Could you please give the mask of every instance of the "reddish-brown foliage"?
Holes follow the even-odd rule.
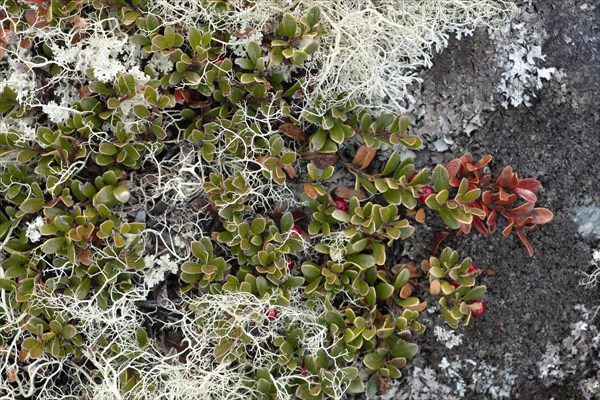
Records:
[[[510,166],[505,167],[494,182],[489,173],[484,173],[483,169],[492,159],[491,155],[486,155],[480,160],[474,163],[471,154],[467,153],[461,157],[450,161],[446,166],[452,187],[458,187],[462,179],[466,178],[469,183],[467,190],[482,189],[480,198],[467,204],[470,207],[481,209],[485,212],[485,216],[479,217],[474,217],[472,224],[461,224],[460,232],[469,233],[472,225],[478,232],[485,234],[494,233],[497,227],[497,219],[500,214],[508,223],[502,232],[504,236],[508,236],[513,230],[525,246],[530,256],[533,256],[533,248],[525,236],[523,230],[533,230],[538,225],[546,224],[553,219],[553,213],[545,208],[535,208],[537,198],[536,194],[540,187],[540,182],[532,178],[520,179]]]

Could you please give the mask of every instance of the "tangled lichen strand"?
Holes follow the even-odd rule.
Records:
[[[411,99],[410,86],[421,81],[417,74],[420,69],[431,67],[433,51],[440,51],[447,46],[450,35],[462,36],[471,34],[474,29],[481,26],[498,27],[506,23],[516,8],[512,2],[504,0],[409,0],[405,1],[387,0],[316,1],[312,0],[289,1],[239,1],[227,2],[228,12],[217,12],[219,2],[185,1],[158,1],[154,3],[154,10],[164,14],[168,23],[195,24],[198,18],[205,19],[216,28],[232,32],[247,32],[260,38],[264,30],[283,13],[289,12],[299,18],[314,6],[319,7],[324,27],[328,34],[320,39],[321,51],[308,62],[308,74],[304,87],[311,107],[327,98],[322,107],[330,107],[349,99],[377,113],[386,111],[403,113]],[[242,46],[247,41],[234,39],[233,43]],[[343,100],[335,100],[340,92],[346,94]]]

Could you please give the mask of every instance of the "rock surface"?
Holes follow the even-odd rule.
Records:
[[[490,37],[484,30],[476,31],[472,37],[456,41],[436,58],[435,66],[422,74],[424,81],[410,115],[415,122],[414,130],[429,139],[432,161],[444,161],[470,150],[476,157],[489,153],[495,156],[490,169],[497,171],[509,164],[522,175],[537,178],[543,185],[539,203],[555,212],[555,220],[528,235],[536,252],[531,259],[516,237],[476,236],[446,239],[444,243],[461,249],[461,255],[473,257],[480,268],[492,268],[496,273],[481,280],[488,287],[486,314],[460,332],[462,343],[456,345],[456,337],[444,338],[443,333],[425,335],[417,339],[422,351],[407,368],[403,380],[393,384],[382,398],[395,399],[552,399],[600,399],[600,334],[592,311],[600,302],[597,288],[585,289],[579,285],[584,272],[591,272],[592,252],[600,245],[597,235],[582,237],[579,232],[582,224],[597,223],[592,219],[574,218],[577,206],[600,207],[600,32],[600,1],[545,0],[520,2],[521,12],[511,27]],[[431,243],[433,232],[420,232],[422,243]],[[435,312],[428,327],[444,324]],[[452,346],[443,346],[447,339],[452,341]]]

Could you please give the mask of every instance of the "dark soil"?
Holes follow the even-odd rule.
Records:
[[[486,314],[461,332],[465,335],[463,344],[448,350],[430,334],[422,337],[420,358],[412,364],[431,368],[439,374],[438,379],[454,387],[437,367],[443,357],[451,360],[456,356],[510,371],[516,376],[510,390],[510,399],[582,399],[595,397],[581,388],[582,379],[598,377],[597,351],[585,346],[574,351],[588,351],[576,361],[561,360],[570,365],[561,376],[550,379],[541,377],[540,364],[549,345],[560,345],[572,334],[572,324],[585,319],[573,308],[580,303],[591,309],[600,303],[598,289],[585,290],[578,285],[582,271],[587,269],[597,242],[579,237],[577,224],[573,221],[572,208],[580,204],[600,204],[600,31],[600,1],[544,0],[535,5],[548,36],[542,48],[548,66],[556,67],[565,74],[561,82],[552,81],[546,84],[529,107],[523,106],[486,112],[484,126],[469,137],[465,135],[455,136],[457,147],[451,156],[457,156],[468,150],[477,158],[487,153],[493,154],[492,171],[499,171],[505,165],[510,165],[523,176],[535,177],[542,183],[543,189],[539,195],[539,204],[552,210],[555,215],[554,221],[527,235],[536,251],[531,259],[516,237],[503,238],[499,231],[494,237],[477,235],[448,239],[443,243],[461,249],[461,255],[473,257],[480,268],[492,268],[497,274],[481,279],[488,288]],[[490,42],[484,31],[474,37],[456,42],[436,58],[436,66],[425,73],[425,89],[428,82],[447,82],[445,92],[452,92],[453,84],[458,85],[456,97],[464,96],[464,81],[483,73],[489,79],[497,78],[498,72],[479,62],[489,51]],[[489,391],[470,388],[462,398],[475,399],[497,398]],[[412,391],[408,397],[398,394],[397,398],[428,398]],[[472,378],[469,372],[461,369],[464,381],[469,384]],[[431,234],[424,234],[423,239],[431,239]],[[400,385],[410,384],[409,378]]]

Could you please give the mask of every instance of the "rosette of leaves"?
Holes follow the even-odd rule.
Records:
[[[81,355],[81,347],[83,344],[83,336],[77,332],[77,328],[68,321],[65,317],[46,308],[41,308],[39,316],[30,316],[22,328],[30,335],[23,340],[21,344],[22,350],[28,354],[32,359],[36,359],[40,357],[46,352],[55,357],[63,358],[69,356],[77,356]]]
[[[400,144],[409,149],[417,149],[421,147],[423,143],[421,137],[406,134],[411,121],[406,117],[389,113],[385,113],[375,118],[365,110],[361,110],[356,116],[357,126],[357,133],[361,136],[368,147],[378,149],[384,144],[391,147]]]
[[[291,213],[286,213],[281,216],[279,226],[271,219],[258,215],[251,221],[243,221],[239,223],[224,223],[225,230],[216,234],[216,240],[227,245],[230,252],[235,256],[241,271],[259,275],[264,277],[265,281],[260,280],[267,285],[301,286],[305,281],[300,277],[288,277],[286,254],[303,250],[302,241],[292,229],[294,221]],[[258,292],[265,292],[260,288]]]
[[[492,160],[491,156],[487,155],[477,162],[473,162],[471,154],[467,153],[461,157],[450,161],[446,167],[450,187],[459,189],[457,195],[462,195],[461,201],[471,207],[471,212],[478,217],[472,220],[472,224],[481,234],[495,233],[498,214],[506,219],[507,225],[503,231],[503,236],[508,236],[513,230],[525,246],[529,255],[533,256],[533,248],[525,236],[523,230],[534,230],[537,226],[550,222],[553,218],[553,213],[545,208],[536,208],[537,197],[536,193],[541,185],[538,180],[531,178],[520,179],[510,166],[505,167],[494,183],[490,174],[483,172],[483,168]],[[470,232],[471,224],[460,222],[460,230],[465,233]],[[475,198],[469,198],[468,193],[482,193]]]
[[[267,148],[268,153],[259,155],[255,158],[263,166],[262,173],[265,178],[270,179],[282,186],[286,180],[286,174],[291,178],[296,177],[296,171],[292,165],[296,160],[296,153],[293,151],[285,151],[284,148],[285,143],[282,137],[278,133],[270,136],[268,140],[261,138],[256,141],[257,148]]]
[[[456,329],[461,322],[464,327],[468,325],[471,319],[472,311],[475,307],[479,307],[479,303],[473,304],[469,303],[475,300],[482,300],[486,290],[485,286],[475,286],[475,280],[467,270],[472,263],[472,259],[468,258],[459,263],[459,256],[457,252],[447,247],[441,253],[439,258],[434,257],[430,257],[429,261],[423,264],[424,269],[427,273],[430,285],[429,292],[436,296],[440,296],[439,302],[442,314],[447,324]]]
[[[230,269],[231,265],[225,261],[223,257],[216,257],[214,253],[212,242],[209,238],[205,237],[191,243],[191,251],[195,259],[184,262],[181,267],[181,280],[187,283],[196,284],[205,290],[212,282],[222,282]]]
[[[131,195],[127,186],[118,182],[118,176],[119,170],[108,170],[101,176],[96,177],[94,184],[88,182],[84,184],[77,180],[70,181],[69,193],[73,196],[67,199],[60,197],[64,206],[60,205],[58,198],[46,202],[43,197],[38,197],[42,192],[36,193],[21,204],[19,213],[28,214],[34,214],[43,209],[45,224],[40,227],[41,236],[52,236],[41,245],[41,251],[46,254],[58,254],[65,255],[73,263],[75,262],[77,249],[85,249],[101,240],[111,238],[117,248],[125,247],[126,240],[124,234],[137,234],[144,228],[142,223],[129,223],[121,224],[120,220],[111,214],[111,208],[129,201]],[[79,202],[92,201],[82,207]],[[76,205],[74,198],[78,201]]]
[[[39,176],[31,172],[30,166],[26,166],[20,167],[13,164],[8,164],[0,174],[0,191],[4,193],[1,203],[4,212],[0,211],[0,239],[5,238],[11,230],[16,228],[20,223],[26,213],[19,209],[22,204],[32,196],[38,199],[44,199],[44,194],[37,181]]]
[[[367,374],[371,375],[369,382],[377,381],[379,377],[391,378],[395,379],[401,377],[400,369],[406,365],[406,359],[414,356],[418,350],[418,346],[402,338],[411,331],[422,332],[425,327],[416,321],[419,316],[418,312],[406,309],[396,319],[388,314],[384,314],[377,310],[369,311],[363,311],[364,315],[357,315],[352,308],[346,308],[344,314],[334,309],[327,312],[325,318],[330,328],[330,334],[333,339],[333,344],[329,354],[334,358],[342,357],[346,362],[353,362],[358,359],[364,364]],[[365,391],[363,386],[360,391]]]
[[[336,153],[338,149],[337,145],[342,143],[355,135],[355,130],[352,126],[351,113],[356,107],[355,102],[348,100],[341,106],[329,108],[325,113],[318,112],[317,108],[304,110],[301,117],[305,120],[317,126],[316,132],[311,135],[309,139],[310,150],[325,153]]]
[[[359,232],[364,236],[370,238],[369,243],[373,248],[374,255],[376,254],[379,266],[385,261],[385,249],[380,245],[374,245],[374,243],[387,239],[387,246],[391,245],[397,239],[403,240],[412,235],[414,228],[409,223],[407,219],[402,219],[398,214],[399,211],[397,206],[393,204],[386,206],[369,202],[361,206],[359,201],[356,197],[352,197],[348,203],[348,212],[336,209],[331,215],[340,223],[349,224],[350,226],[344,230],[345,236],[351,238]]]
[[[205,182],[203,186],[210,203],[218,209],[219,216],[223,218],[227,223],[236,224],[242,221],[242,214],[247,208],[246,202],[251,191],[251,188],[245,179],[242,173],[238,171],[234,176],[226,178],[221,174],[210,173],[209,180]]]
[[[322,213],[323,215],[319,218],[312,216],[315,221],[329,224],[336,221],[331,220],[325,221],[333,210],[328,207],[334,204],[331,196],[327,196],[326,195],[328,189],[322,183],[332,177],[335,171],[334,166],[330,165],[320,170],[312,161],[307,164],[307,174],[308,182],[304,182],[304,192],[307,197],[308,205],[314,213]],[[316,224],[311,231],[309,224],[309,234],[314,235],[320,231],[324,233],[329,230],[327,227],[319,227],[318,230]],[[325,195],[328,203],[324,202],[324,197]]]
[[[269,58],[270,62],[276,65],[282,63],[289,63],[294,66],[300,68],[304,66],[304,62],[314,53],[318,50],[318,38],[325,34],[319,24],[321,16],[320,9],[315,6],[308,11],[306,15],[297,20],[295,17],[288,13],[284,14],[275,32],[277,38],[270,41],[270,45]]]
[[[432,174],[432,180],[435,191],[435,195],[431,195],[425,200],[425,204],[431,209],[437,211],[441,219],[446,225],[452,229],[459,229],[462,225],[466,225],[470,226],[474,219],[473,216],[484,217],[484,212],[480,209],[476,207],[472,207],[470,204],[479,198],[482,191],[478,188],[469,189],[468,179],[463,178],[460,183],[458,189],[451,198],[449,175],[447,170],[443,166],[437,165]]]
[[[0,134],[0,154],[15,153],[17,162],[24,163],[35,161],[36,165],[34,172],[39,175],[46,177],[55,174],[60,174],[73,163],[86,157],[87,149],[83,144],[93,128],[99,126],[99,120],[91,116],[82,117],[79,113],[68,119],[55,130],[43,126],[38,128],[36,133],[37,141],[31,145],[23,145],[21,135],[15,132],[4,133]]]
[[[344,261],[336,262],[329,260],[320,265],[310,260],[302,264],[301,270],[306,281],[305,292],[307,296],[323,297],[333,299],[340,293],[344,292],[351,296],[358,304],[373,306],[392,298],[396,290],[385,274],[378,271],[375,266],[375,259],[372,255],[363,253],[361,248],[365,240],[357,246],[355,253],[347,255]]]
[[[316,378],[314,382],[303,382],[298,385],[294,393],[297,398],[304,400],[319,400],[331,398],[335,398],[339,385],[347,388],[346,393],[350,394],[364,392],[364,385],[358,371],[358,368],[351,366],[347,366],[334,370],[330,370],[327,358],[321,349],[317,357],[307,356],[304,362],[307,373],[311,374],[313,378]]]
[[[349,167],[350,172],[356,177],[356,189],[362,188],[373,195],[377,195],[382,194],[385,200],[388,204],[401,205],[412,210],[418,205],[419,192],[424,185],[430,182],[429,174],[427,169],[423,169],[408,182],[415,172],[415,167],[413,163],[413,159],[409,157],[402,160],[400,154],[395,150],[390,156],[383,169],[380,173],[374,174],[368,174],[362,170]]]
[[[95,137],[92,143],[92,160],[101,167],[116,164],[121,164],[127,167],[136,169],[140,167],[142,157],[149,147],[150,143],[159,142],[158,146],[153,146],[155,153],[162,151],[162,141],[167,137],[167,132],[164,127],[164,119],[159,111],[175,107],[175,97],[170,94],[159,94],[159,81],[151,80],[142,88],[137,87],[133,76],[129,74],[120,74],[112,88],[101,82],[95,81],[90,84],[90,89],[95,93],[99,94],[103,102],[91,97],[86,98],[86,108],[93,107],[89,111],[94,111],[102,120],[106,120],[114,126],[115,135],[109,140],[103,140],[99,142]],[[134,104],[131,109],[136,121],[132,124],[125,124],[123,121],[126,115],[124,115],[123,102],[135,98],[139,89],[143,90],[143,102]]]

